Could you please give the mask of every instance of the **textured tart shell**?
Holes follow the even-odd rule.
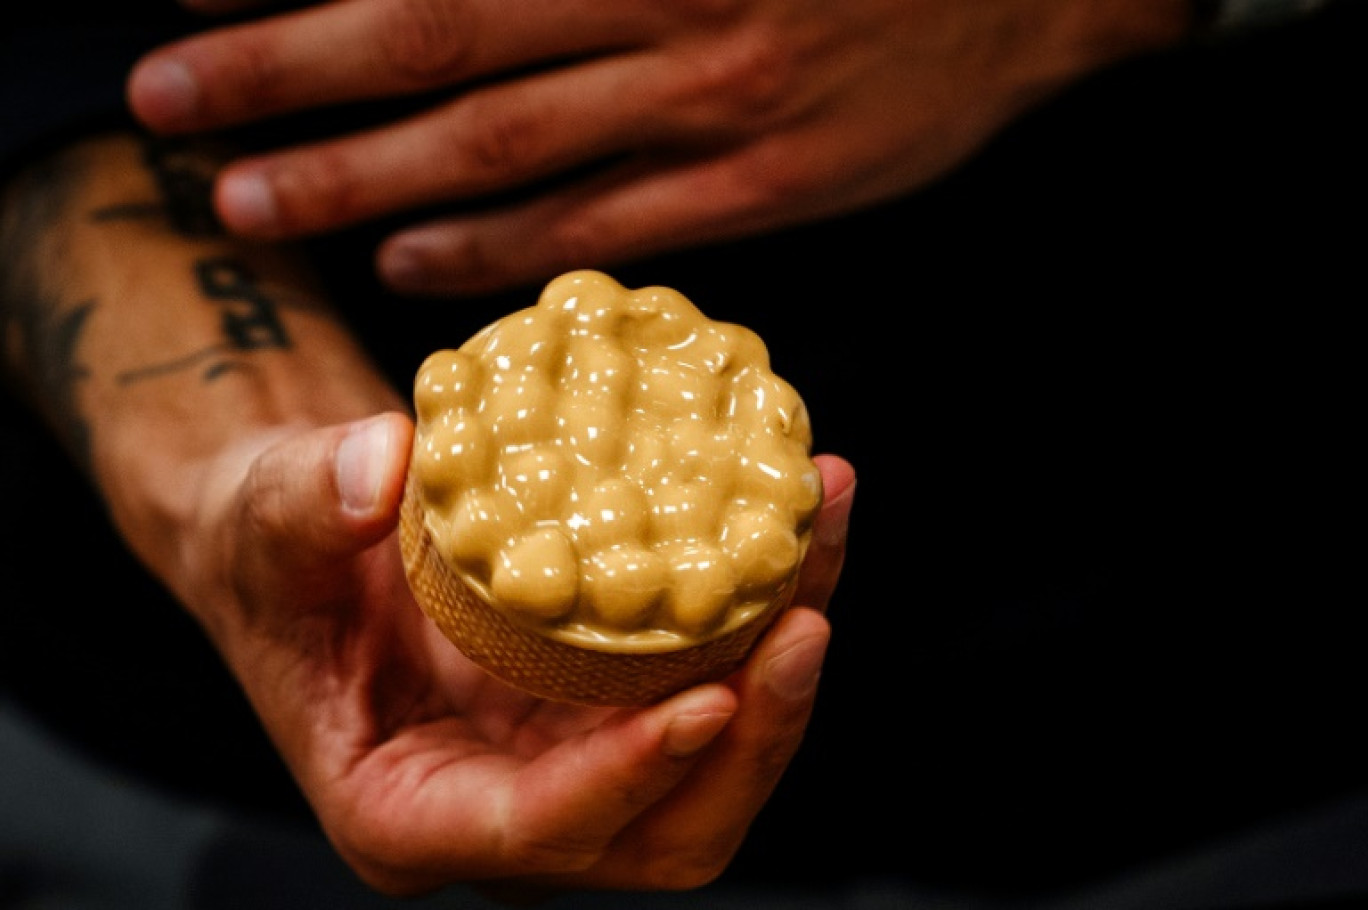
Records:
[[[468,658],[508,684],[542,697],[581,704],[605,706],[638,706],[650,704],[690,686],[722,678],[740,667],[759,636],[770,626],[792,599],[794,584],[790,583],[772,603],[748,622],[716,638],[677,650],[648,652],[619,652],[594,650],[562,642],[520,626],[490,604],[446,564],[427,529],[413,479],[406,486],[401,515],[400,540],[410,586],[421,609]]]
[[[491,323],[456,349],[438,350],[425,361],[414,381],[415,438],[402,509],[400,541],[410,588],[423,612],[468,658],[501,680],[541,697],[592,705],[643,705],[735,671],[792,598],[821,498],[821,476],[810,456],[811,429],[799,394],[771,371],[765,343],[749,328],[709,319],[686,297],[668,288],[627,289],[605,274],[586,270],[568,273],[549,283],[536,304]]]

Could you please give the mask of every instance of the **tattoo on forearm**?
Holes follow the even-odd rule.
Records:
[[[212,207],[212,188],[217,166],[215,160],[200,148],[184,141],[148,136],[142,138],[142,156],[144,165],[157,184],[158,198],[154,200],[124,202],[94,210],[90,215],[94,221],[107,221],[166,218],[170,227],[184,237],[213,237],[223,235],[224,231]]]
[[[220,237],[223,233],[223,225],[213,210],[213,179],[216,163],[198,147],[182,142],[147,136],[142,138],[142,162],[156,183],[158,192],[156,200],[132,201],[95,209],[89,216],[97,222],[154,218],[166,218],[172,229],[183,237]]]
[[[218,236],[224,233],[212,204],[212,188],[218,164],[201,151],[174,140],[149,137],[144,142],[144,161],[158,184],[172,227],[186,236]]]
[[[186,302],[189,307],[213,306],[219,330],[200,335],[202,347],[116,373],[113,381],[123,386],[177,374],[198,374],[201,382],[211,382],[225,374],[250,369],[249,354],[271,350],[290,350],[294,344],[281,315],[286,307],[314,307],[309,296],[282,302],[268,284],[260,281],[244,259],[231,255],[204,255],[204,239],[226,236],[211,206],[211,187],[221,153],[190,142],[142,137],[139,161],[154,184],[144,197],[139,193],[97,208],[78,209],[78,194],[86,187],[96,160],[85,146],[52,156],[16,176],[0,197],[0,381],[8,379],[44,413],[87,470],[91,460],[89,415],[81,413],[80,390],[97,372],[79,358],[96,308],[115,315],[115,301],[97,298],[69,275],[67,244],[73,242],[69,230],[73,218],[85,218],[87,224],[116,230],[119,222],[146,221],[163,224],[173,237],[187,238],[186,255],[200,299]]]
[[[289,346],[289,340],[279,319],[276,305],[262,290],[255,277],[245,265],[234,259],[225,257],[196,262],[196,273],[200,287],[209,299],[222,302],[224,332],[233,346],[241,350]]]
[[[220,319],[224,341],[169,361],[123,372],[117,378],[122,385],[194,367],[207,362],[202,375],[206,382],[244,365],[231,355],[262,349],[290,349],[291,339],[279,317],[279,306],[264,290],[248,267],[230,256],[196,261],[195,270],[198,285],[208,301],[220,306]]]

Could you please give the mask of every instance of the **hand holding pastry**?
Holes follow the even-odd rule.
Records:
[[[815,518],[802,599],[769,630],[740,672],[641,709],[590,708],[543,700],[497,681],[450,644],[415,604],[406,580],[396,531],[415,429],[405,405],[331,310],[305,262],[283,247],[244,244],[201,230],[213,220],[192,218],[193,201],[167,195],[200,184],[215,162],[193,150],[152,148],[129,134],[85,140],[17,178],[0,199],[0,241],[14,269],[1,276],[7,337],[4,362],[86,471],[128,546],[201,625],[241,687],[336,848],[365,881],[387,893],[416,894],[458,881],[541,888],[685,888],[709,881],[724,869],[803,738],[830,629],[821,614],[839,573],[854,477],[850,464],[832,455],[814,459],[827,498]]]
[[[806,606],[787,610],[728,684],[705,684],[643,709],[594,708],[543,700],[500,683],[450,645],[408,596],[393,536],[374,538],[396,522],[410,426],[400,415],[385,415],[355,425],[302,432],[278,440],[230,472],[242,480],[219,510],[210,539],[235,540],[220,589],[240,600],[236,615],[258,617],[227,636],[229,658],[338,850],[370,884],[389,893],[414,894],[458,880],[555,889],[600,888],[673,889],[702,885],[723,871],[799,745],[810,713],[829,629],[819,612]],[[817,457],[829,493],[807,561],[815,577],[832,579],[842,557],[844,517],[853,493],[853,473],[840,458]],[[821,586],[803,603],[823,607],[830,587]]]

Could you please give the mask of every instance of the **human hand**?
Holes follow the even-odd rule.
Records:
[[[725,868],[801,742],[812,706],[829,627],[822,614],[838,578],[855,478],[850,465],[836,456],[818,456],[827,494],[801,578],[800,602],[765,636],[744,668],[724,683],[698,686],[647,709],[586,708],[540,700],[505,686],[464,658],[421,613],[406,586],[395,530],[413,427],[407,416],[390,413],[325,429],[273,431],[216,458],[204,473],[195,537],[180,588],[234,671],[336,848],[366,883],[390,894],[419,894],[459,880],[543,892],[587,888],[676,889],[703,885]]]
[[[1179,40],[1189,22],[1188,0],[1107,0],[1082,4],[1045,0],[854,0],[838,4],[806,0],[554,3],[532,7],[477,0],[357,0],[325,4],[216,30],[155,50],[133,70],[127,90],[133,110],[150,128],[167,133],[198,131],[344,102],[441,92],[424,111],[359,131],[239,160],[218,179],[215,204],[225,225],[243,235],[272,238],[306,235],[442,202],[449,210],[400,229],[377,250],[378,273],[397,291],[415,293],[482,292],[679,247],[756,233],[852,210],[922,186],[968,158],[1009,121],[1079,77],[1107,63]],[[184,0],[187,6],[209,9],[255,5],[241,0]],[[491,209],[481,204],[507,191],[518,191]]]

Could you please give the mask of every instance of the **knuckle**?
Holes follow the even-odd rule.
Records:
[[[280,225],[288,229],[306,229],[343,223],[352,219],[359,213],[363,185],[346,156],[336,149],[321,147],[311,151],[307,166],[300,162],[278,170],[273,176],[272,181]]]
[[[471,104],[469,122],[474,128],[464,130],[460,136],[452,136],[453,143],[458,140],[466,144],[471,163],[477,170],[488,178],[501,179],[523,176],[532,172],[536,168],[541,146],[541,138],[545,128],[543,120],[513,106],[478,102]]]
[[[528,247],[511,242],[505,237],[488,237],[476,232],[460,231],[444,239],[439,250],[419,254],[420,268],[425,274],[418,293],[437,294],[463,293],[482,294],[503,291],[519,281],[528,279],[529,275],[550,278],[552,273],[529,265]],[[538,236],[535,242],[540,246],[543,238]]]
[[[377,40],[380,54],[390,70],[415,83],[425,86],[452,78],[458,73],[476,42],[470,5],[433,0],[397,0],[386,8],[386,13],[380,24]]]
[[[701,888],[717,880],[729,866],[740,845],[740,837],[719,834],[713,839],[694,840],[682,845],[676,841],[660,845],[654,850],[655,860],[649,863],[652,886],[662,890],[683,891]]]
[[[786,45],[774,31],[754,27],[724,43],[692,56],[687,73],[679,83],[681,96],[678,100],[684,107],[713,112],[712,117],[718,124],[745,128],[750,131],[772,121],[784,108],[785,102],[791,97],[796,71],[795,51]]]
[[[728,91],[726,96],[736,116],[766,121],[775,113],[782,110],[785,102],[789,99],[797,68],[793,50],[771,30],[752,30],[743,38],[736,41],[729,54],[718,55],[721,74]]]
[[[468,235],[454,239],[439,260],[429,263],[434,272],[445,275],[461,288],[475,292],[482,292],[500,287],[507,277],[507,270],[489,251],[487,245]]]
[[[737,163],[729,185],[735,189],[733,200],[739,210],[750,212],[760,212],[786,209],[796,204],[805,204],[825,186],[817,175],[798,167],[777,149],[768,153],[758,152],[748,159]]]
[[[211,78],[205,82],[210,85],[221,84],[232,88],[231,94],[222,101],[264,110],[275,110],[282,107],[289,82],[279,54],[273,44],[261,38],[244,36],[242,40],[236,41],[222,62],[223,67],[231,71],[232,79]]]
[[[285,495],[280,485],[267,476],[267,472],[258,460],[249,469],[243,486],[252,493],[241,501],[240,521],[248,539],[275,540],[280,534],[281,529],[288,525],[289,513]]]
[[[563,838],[538,837],[515,840],[508,844],[505,858],[512,868],[547,874],[563,874],[580,872],[590,868],[601,859],[602,853],[599,847],[569,837]]]

